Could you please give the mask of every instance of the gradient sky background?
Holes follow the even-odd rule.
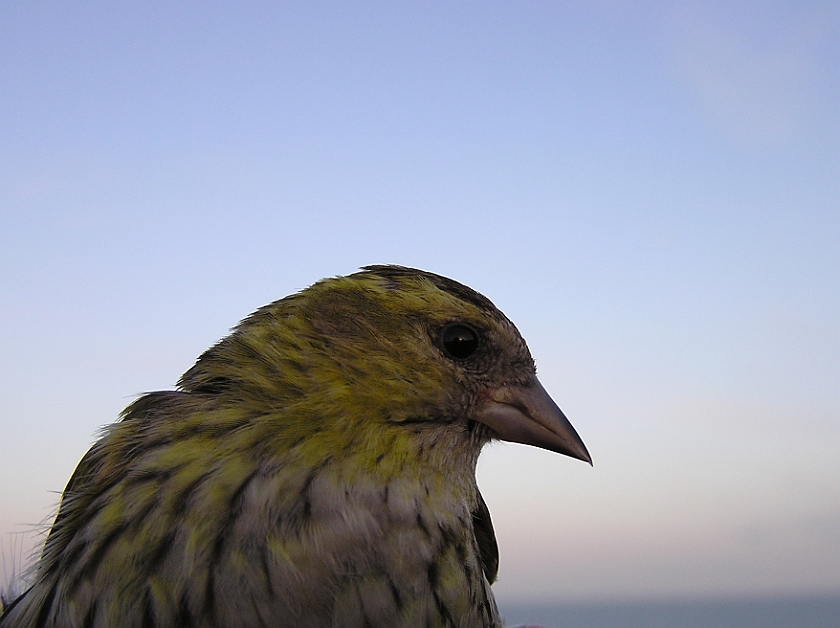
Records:
[[[451,276],[485,293],[516,322],[531,346],[544,384],[576,426],[594,456],[595,467],[520,445],[495,445],[481,459],[478,479],[493,514],[501,549],[500,600],[589,600],[840,593],[840,11],[836,2],[281,3],[47,3],[0,2],[0,532],[7,566],[19,548],[33,546],[32,524],[48,520],[67,479],[99,430],[142,391],[171,388],[196,357],[252,310],[329,275],[346,274],[369,263],[401,263]]]

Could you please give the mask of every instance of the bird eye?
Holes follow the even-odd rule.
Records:
[[[478,346],[478,337],[477,333],[465,325],[456,323],[447,326],[443,329],[441,338],[443,346],[448,354],[452,357],[460,359],[467,358],[475,352]]]

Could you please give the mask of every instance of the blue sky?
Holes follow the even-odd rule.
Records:
[[[401,263],[448,275],[485,293],[516,322],[530,344],[544,384],[577,427],[593,455],[595,467],[520,445],[495,445],[483,454],[478,479],[494,516],[502,554],[497,595],[503,600],[582,600],[825,593],[840,591],[840,72],[840,12],[835,3],[704,2],[670,3],[601,1],[558,3],[90,3],[84,4],[2,2],[0,6],[0,528],[8,564],[15,543],[33,546],[32,524],[47,520],[72,469],[103,427],[140,392],[171,387],[197,356],[251,310],[327,276],[345,274],[369,263]]]

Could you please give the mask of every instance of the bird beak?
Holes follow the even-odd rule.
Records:
[[[542,386],[535,376],[529,384],[522,386],[503,386],[486,390],[472,414],[472,419],[490,427],[500,439],[535,446],[579,459],[592,464],[591,458],[583,442],[571,424],[557,405]]]

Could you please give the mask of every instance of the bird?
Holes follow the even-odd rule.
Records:
[[[497,440],[528,444],[592,463],[581,437],[537,379],[534,359],[515,325],[485,296],[454,280],[430,272],[394,265],[373,265],[349,275],[323,279],[301,291],[258,309],[197,359],[172,390],[145,393],[131,403],[82,458],[62,494],[57,514],[23,593],[4,605],[0,628],[122,627],[126,628],[331,627],[338,628],[501,627],[503,623],[491,589],[499,568],[499,552],[489,510],[476,484],[475,469],[482,447]]]

